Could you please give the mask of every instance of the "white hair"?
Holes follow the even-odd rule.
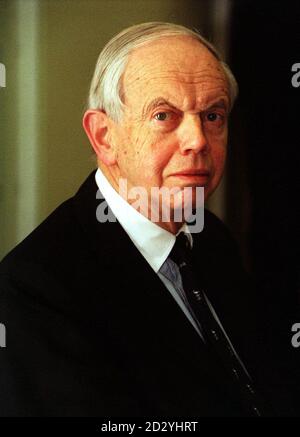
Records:
[[[189,36],[197,40],[211,52],[220,63],[228,82],[230,102],[231,108],[238,93],[238,85],[230,69],[227,64],[223,62],[216,48],[207,40],[196,31],[177,24],[160,22],[149,22],[135,25],[125,29],[110,40],[103,49],[98,58],[90,89],[88,101],[88,108],[93,109],[100,109],[105,111],[109,117],[116,121],[120,120],[124,105],[122,101],[122,79],[129,57],[132,51],[152,41],[160,39],[161,37],[182,36]]]

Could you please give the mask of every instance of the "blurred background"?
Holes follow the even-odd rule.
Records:
[[[227,223],[239,243],[246,268],[252,273],[256,281],[263,285],[267,299],[276,293],[296,304],[299,287],[298,224],[299,140],[300,89],[292,86],[292,65],[300,61],[300,10],[298,1],[199,0],[0,0],[0,62],[6,66],[6,88],[0,88],[0,259],[39,224],[58,204],[75,193],[81,183],[95,166],[93,155],[81,124],[89,84],[98,55],[105,43],[114,35],[127,26],[146,21],[169,21],[197,28],[202,34],[216,45],[232,68],[240,85],[240,95],[231,117],[228,164],[223,182],[209,203],[209,208]]]

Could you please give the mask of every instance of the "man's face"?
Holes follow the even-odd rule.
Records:
[[[144,186],[150,194],[151,187],[181,188],[203,186],[206,198],[214,191],[222,176],[226,154],[227,130],[227,121],[229,105],[229,97],[228,85],[223,71],[219,63],[207,49],[196,41],[188,37],[168,37],[151,43],[134,51],[131,55],[124,74],[122,86],[125,109],[119,123],[111,122],[111,141],[116,151],[116,163],[110,171],[115,183],[118,187],[118,178],[127,178],[128,188]]]

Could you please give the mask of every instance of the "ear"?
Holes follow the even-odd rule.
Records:
[[[94,109],[90,109],[85,112],[83,119],[83,127],[98,158],[101,161],[108,166],[115,164],[116,161],[115,156],[114,149],[110,143],[109,138],[110,136],[108,131],[110,125],[108,117],[104,111]]]

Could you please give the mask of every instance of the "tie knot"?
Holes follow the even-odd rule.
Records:
[[[179,268],[185,263],[189,263],[191,260],[191,246],[187,236],[182,232],[176,237],[176,241],[174,246],[169,256],[179,267]]]

